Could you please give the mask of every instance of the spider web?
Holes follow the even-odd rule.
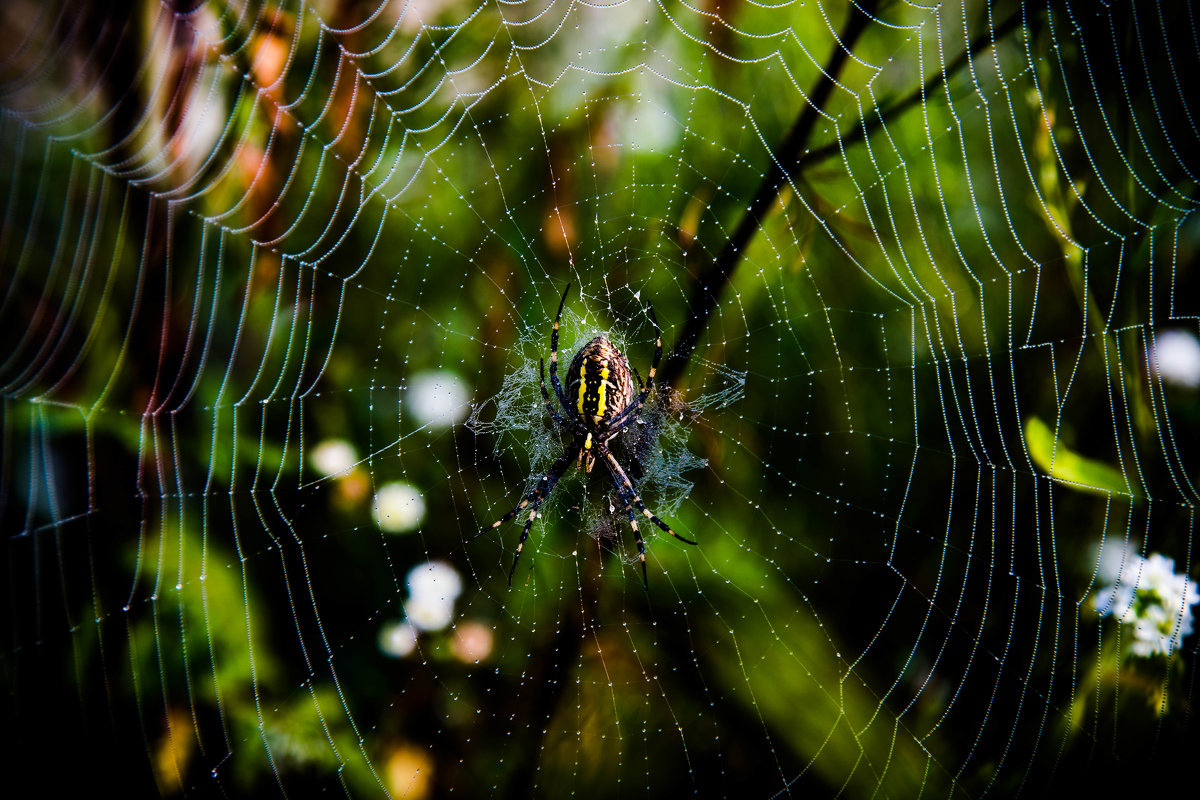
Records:
[[[618,792],[758,796],[1003,796],[1114,787],[1129,763],[1152,786],[1194,751],[1196,445],[1200,414],[1196,271],[1197,23],[1188,3],[646,2],[236,2],[46,3],[12,0],[0,6],[1,343],[0,517],[6,537],[5,720],[20,738],[11,763],[56,791],[115,779],[134,794],[609,797]],[[646,376],[655,339],[644,309],[653,304],[665,344],[659,390],[619,453],[649,505],[695,548],[645,525],[649,590],[644,590],[631,533],[604,473],[568,472],[536,519],[511,588],[506,581],[524,516],[472,541],[534,487],[566,442],[545,416],[537,374],[564,284],[569,283],[559,363],[604,331]]]

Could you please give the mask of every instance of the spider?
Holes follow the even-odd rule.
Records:
[[[541,391],[547,411],[557,425],[573,434],[572,440],[526,497],[502,517],[467,540],[471,541],[511,520],[525,509],[529,508],[509,575],[510,587],[523,548],[539,509],[573,461],[582,470],[590,474],[597,460],[605,467],[628,516],[638,549],[643,576],[643,587],[648,590],[644,541],[638,528],[635,508],[662,530],[690,546],[697,543],[679,535],[644,505],[626,472],[610,450],[609,442],[639,417],[645,403],[654,388],[654,378],[662,353],[661,332],[651,305],[646,306],[656,333],[655,354],[644,385],[635,368],[631,368],[627,357],[604,335],[596,336],[579,350],[571,361],[565,390],[557,374],[559,325],[570,283],[563,291],[551,335],[550,380],[563,413],[556,411],[546,387],[544,359],[540,359]],[[634,377],[639,385],[635,397]]]

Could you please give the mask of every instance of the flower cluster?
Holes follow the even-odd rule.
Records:
[[[442,561],[430,561],[410,569],[407,578],[409,596],[404,605],[405,619],[385,622],[379,632],[379,647],[386,654],[395,658],[402,658],[412,654],[422,634],[437,634],[452,625],[455,615],[455,603],[463,589],[461,576],[454,567]],[[491,629],[480,622],[472,620],[461,620],[453,626],[448,638],[450,654],[464,663],[477,664],[487,659],[493,648],[493,634]]]
[[[1102,615],[1110,615],[1131,628],[1133,637],[1130,649],[1135,655],[1146,657],[1159,653],[1170,656],[1193,630],[1193,605],[1200,601],[1200,587],[1185,574],[1176,574],[1173,560],[1155,552],[1143,559],[1129,548],[1109,547],[1107,553],[1101,545],[1100,575],[1108,584],[1096,592],[1092,599],[1093,608]]]
[[[440,630],[449,625],[454,615],[454,604],[462,590],[462,582],[458,572],[449,564],[438,561],[430,561],[413,568],[408,574],[409,599],[404,605],[406,616],[416,628],[427,631]]]
[[[446,627],[452,622],[454,614],[454,603],[462,589],[461,577],[451,565],[438,561],[430,561],[413,568],[408,575],[409,598],[404,604],[406,620],[386,623],[381,629],[379,639],[381,649],[386,653],[395,657],[405,657],[414,650],[420,631],[437,631]]]

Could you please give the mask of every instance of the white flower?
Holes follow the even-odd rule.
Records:
[[[404,607],[406,616],[411,625],[421,630],[428,631],[439,630],[448,626],[453,619],[453,601],[444,599],[433,595],[417,595],[409,598]]]
[[[1099,545],[1099,562],[1098,577],[1109,584],[1095,593],[1092,598],[1092,606],[1101,615],[1110,615],[1125,623],[1132,623],[1137,617],[1132,611],[1135,586],[1142,568],[1142,560],[1136,552],[1136,546],[1128,540],[1123,541],[1105,538]]]
[[[388,655],[399,658],[409,655],[415,648],[418,632],[410,623],[402,621],[391,621],[381,626],[378,636],[378,643],[381,651]]]
[[[465,381],[455,373],[447,370],[438,370],[418,373],[409,379],[406,397],[408,408],[418,425],[434,428],[446,428],[464,420],[470,411],[469,403],[470,397],[469,388]]]
[[[1150,355],[1151,367],[1167,382],[1190,388],[1200,387],[1200,341],[1193,332],[1183,329],[1169,329],[1157,334],[1154,338]]]
[[[393,482],[381,486],[374,497],[373,510],[374,518],[381,529],[390,533],[401,533],[413,530],[420,526],[425,517],[426,509],[423,497],[417,489],[408,483],[400,482]]]
[[[1092,605],[1102,615],[1110,615],[1133,628],[1133,639],[1129,649],[1137,655],[1147,657],[1160,653],[1169,656],[1193,630],[1194,618],[1191,607],[1200,601],[1200,588],[1184,574],[1176,574],[1173,560],[1155,552],[1144,559],[1134,554],[1130,548],[1116,547],[1116,555],[1101,555],[1100,575],[1115,582],[1098,590],[1092,599]]]
[[[407,576],[407,580],[410,596],[414,598],[431,598],[453,603],[462,592],[462,581],[458,572],[449,564],[439,561],[430,561],[411,569]]]
[[[1157,553],[1152,553],[1149,557],[1143,560],[1141,572],[1137,580],[1138,588],[1157,592],[1164,600],[1168,599],[1167,592],[1173,597],[1182,593],[1183,589],[1182,583],[1187,580],[1184,576],[1174,574],[1174,560]]]
[[[1092,599],[1093,608],[1101,615],[1110,615],[1124,623],[1130,623],[1136,620],[1136,616],[1133,612],[1134,588],[1129,582],[1105,587],[1097,592]]]
[[[342,439],[329,439],[321,442],[310,452],[309,461],[313,468],[323,476],[327,477],[347,472],[354,466],[358,459],[356,451],[352,444]]]
[[[1137,546],[1132,541],[1105,538],[1099,545],[1099,577],[1109,583],[1122,583],[1135,581],[1140,567],[1140,558],[1137,553]]]
[[[429,561],[410,570],[407,577],[409,598],[405,605],[405,613],[414,626],[422,630],[439,630],[447,626],[453,619],[454,603],[462,590],[462,581],[458,572],[449,564],[439,561]]]

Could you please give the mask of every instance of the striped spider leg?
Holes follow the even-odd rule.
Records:
[[[529,513],[524,524],[510,571],[508,583],[510,587],[524,545],[528,537],[534,520],[540,507],[553,490],[557,483],[577,456],[581,443],[576,439],[560,456],[540,479],[534,489],[519,503],[497,521],[482,529],[467,540],[469,542],[515,518],[524,509],[529,508]]]

